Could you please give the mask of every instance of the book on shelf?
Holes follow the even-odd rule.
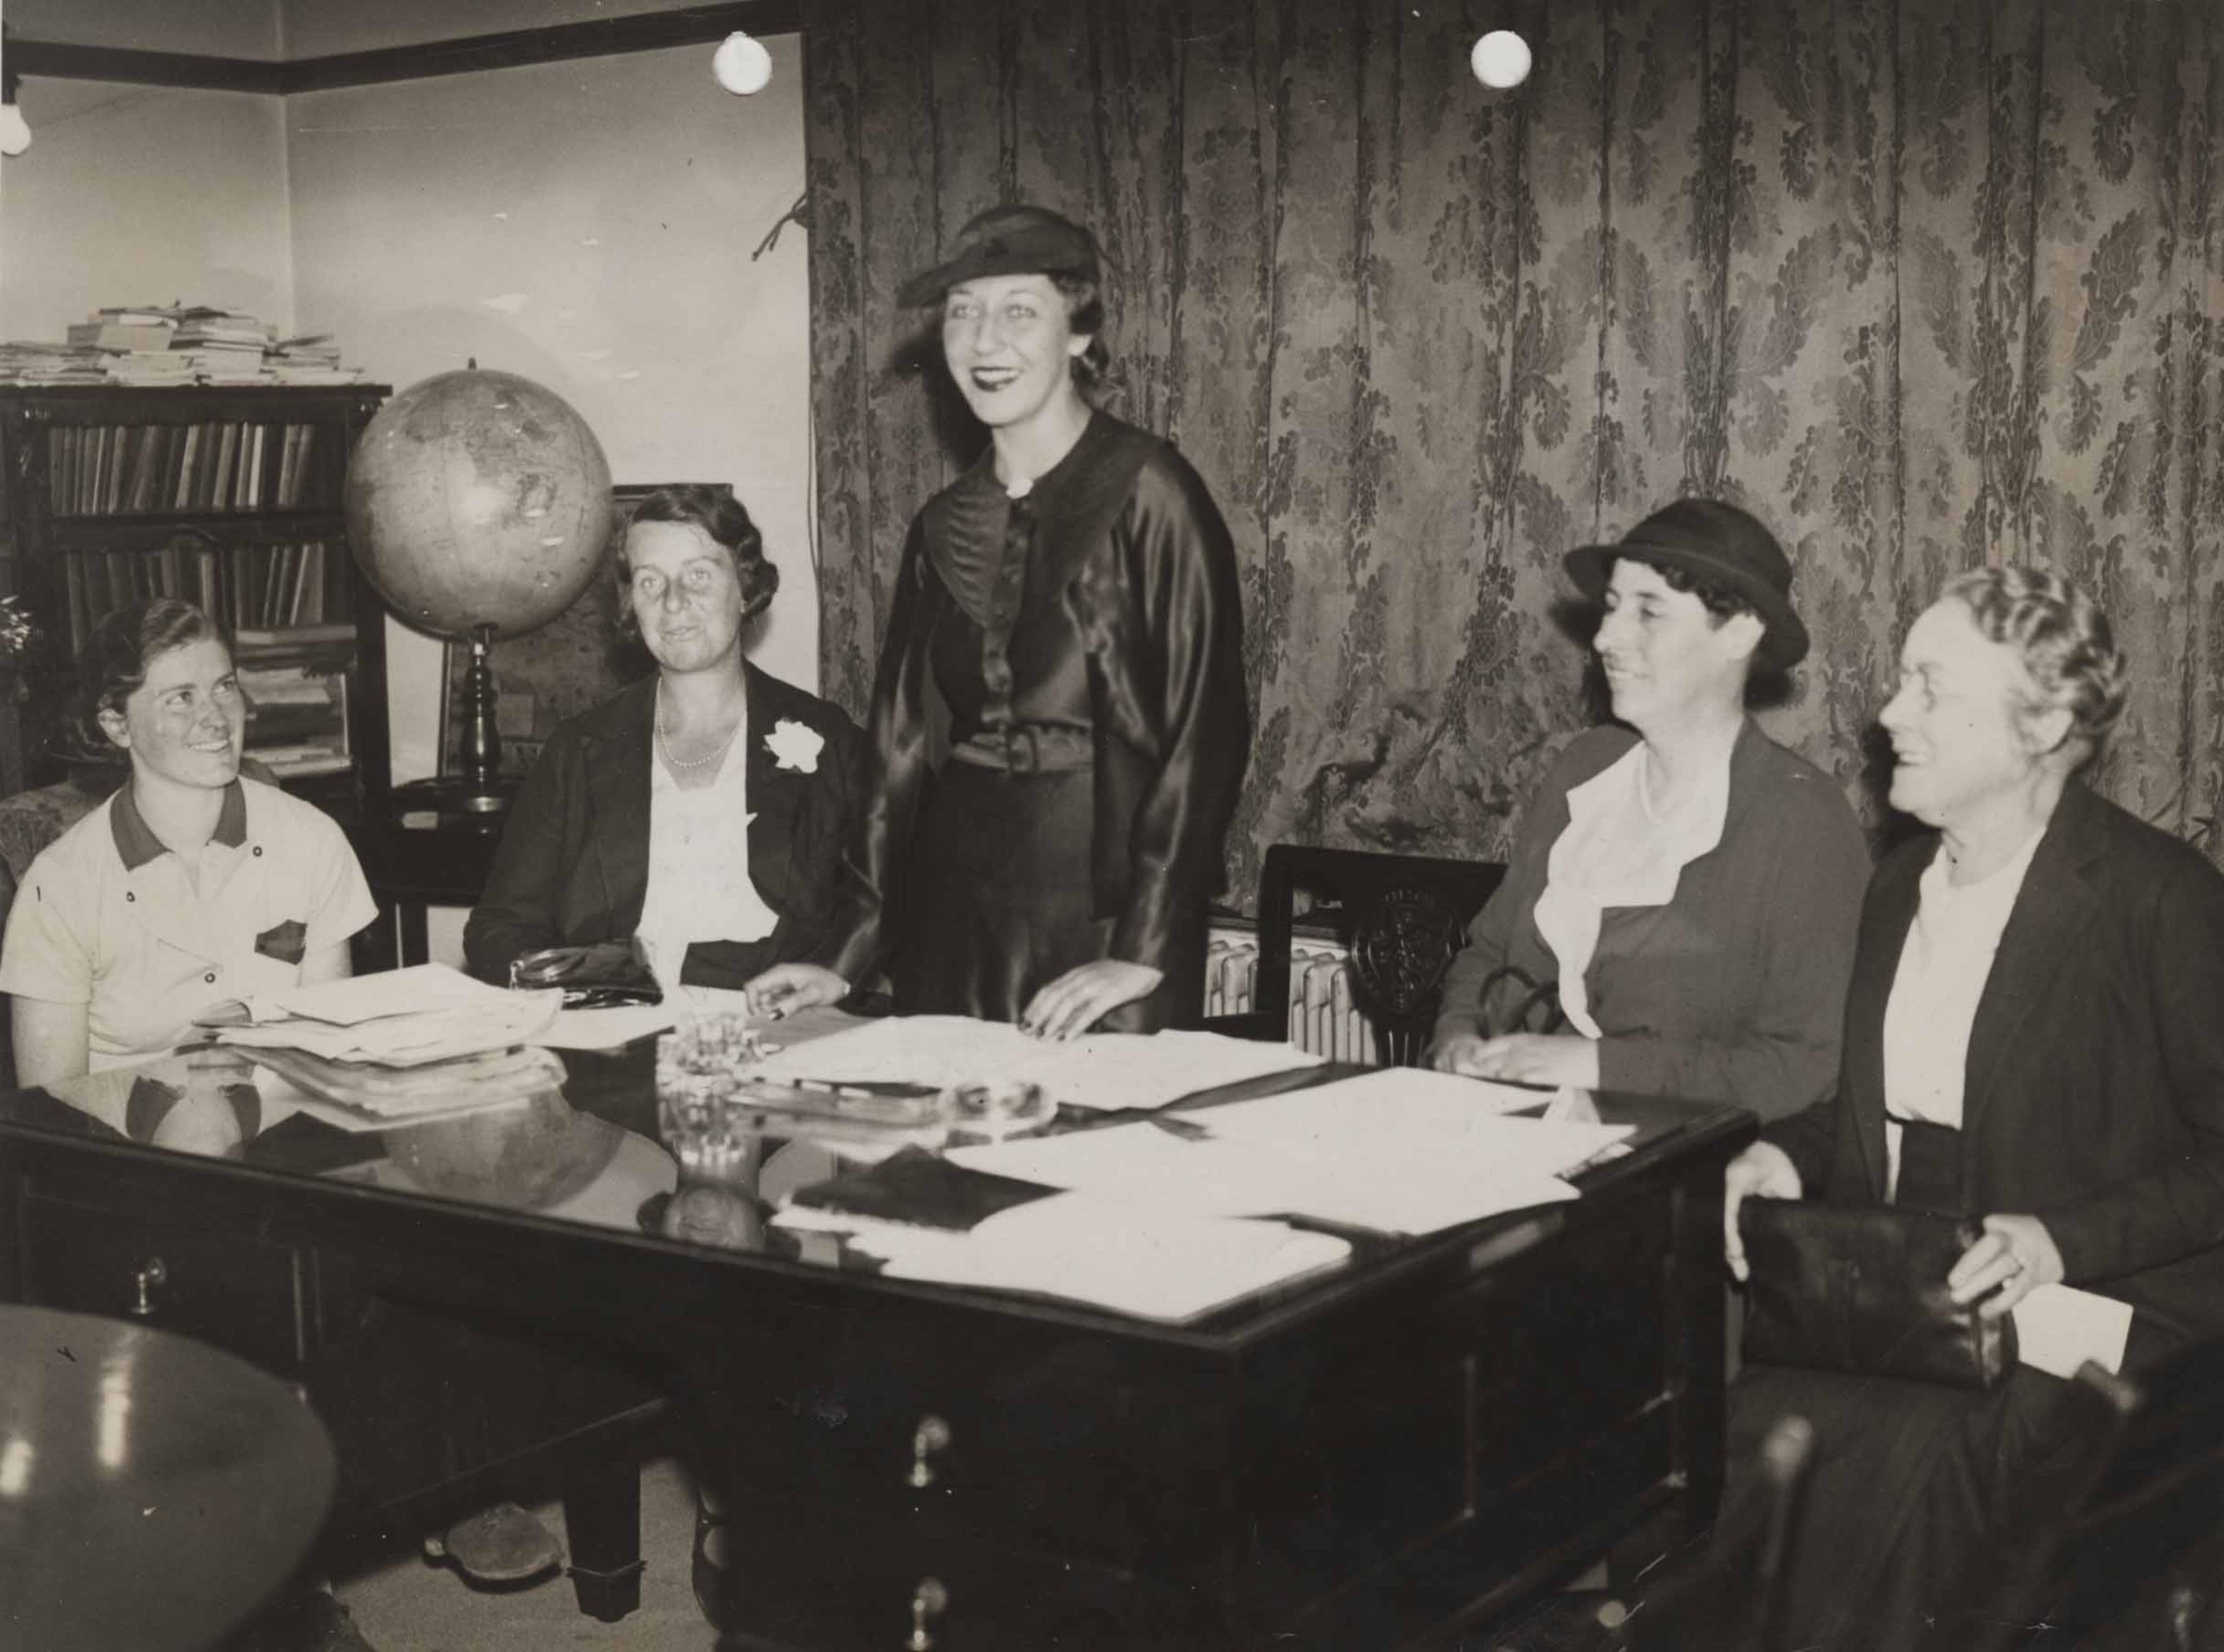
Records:
[[[242,664],[237,673],[243,695],[258,709],[287,706],[331,707],[337,698],[336,679],[329,673],[314,670],[306,663],[262,665]]]
[[[346,772],[354,761],[346,752],[316,744],[295,744],[269,747],[247,747],[246,754],[255,758],[283,779]]]
[[[275,655],[338,669],[346,665],[356,645],[356,628],[350,617],[344,545],[335,539],[273,545],[219,545],[174,538],[167,544],[145,549],[91,548],[65,552],[59,558],[71,648],[81,647],[92,625],[117,606],[153,596],[172,596],[194,602],[231,631],[236,655],[242,660]]]
[[[302,649],[338,644],[351,646],[356,640],[355,626],[347,621],[307,622],[279,627],[239,627],[233,631],[235,645],[243,652],[256,649]]]
[[[66,337],[70,344],[119,352],[137,351],[167,351],[170,347],[174,329],[167,323],[98,320],[68,325]]]

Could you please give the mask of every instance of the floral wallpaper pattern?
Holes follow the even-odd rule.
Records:
[[[897,550],[910,513],[980,445],[941,381],[932,338],[891,297],[971,214],[1001,199],[1039,200],[1094,226],[1109,259],[1110,408],[1175,440],[1213,487],[1239,546],[1256,749],[1229,854],[1231,890],[1252,890],[1263,847],[1279,840],[1485,857],[1499,855],[1544,762],[1587,718],[1585,629],[1558,559],[1684,493],[1730,497],[1767,520],[1791,553],[1816,650],[1766,725],[1835,772],[1874,821],[1873,723],[1905,626],[1949,572],[1994,559],[2048,563],[2088,583],[2114,617],[2134,666],[2130,713],[2097,780],[2119,802],[2199,838],[2224,804],[2224,16],[2213,0],[2072,5],[2035,0],[817,0],[804,11],[825,688],[853,709],[865,703]],[[1535,47],[1535,73],[1513,94],[1485,91],[1466,65],[1476,34],[1510,24]]]

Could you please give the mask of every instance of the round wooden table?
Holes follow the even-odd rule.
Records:
[[[320,1421],[287,1384],[234,1357],[188,1338],[135,1323],[19,1305],[0,1305],[0,1644],[22,1648],[179,1652],[206,1646],[243,1620],[298,1567],[319,1534],[332,1502],[337,1472],[332,1443]]]

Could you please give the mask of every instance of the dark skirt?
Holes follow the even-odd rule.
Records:
[[[1015,1023],[1036,992],[1070,969],[1108,956],[1114,925],[1096,913],[1092,883],[1093,776],[1089,770],[1021,775],[953,761],[934,777],[924,804],[919,888],[907,892],[906,935],[889,971],[898,1013],[946,1013]],[[1202,911],[1172,963],[1152,959],[1167,977],[1150,997],[1115,1012],[1101,1025],[1109,1030],[1139,1031],[1195,1024],[1201,1015],[1204,927]]]
[[[1822,1652],[1896,1652],[1918,1647],[1931,1619],[1971,1583],[1987,1515],[2006,1490],[2044,1466],[2047,1453],[2075,1445],[2052,1426],[2066,1384],[2031,1367],[2021,1367],[1989,1395],[1935,1384],[1755,1365],[1743,1371],[1730,1393],[1726,1491],[1719,1531],[1749,1529],[1768,1494],[1760,1473],[1763,1441],[1780,1417],[1804,1417],[1815,1432],[1810,1471],[1788,1560],[1782,1647]],[[1906,1207],[1954,1212],[1960,1188],[1958,1132],[1918,1125],[1903,1135],[1895,1203]],[[1749,1557],[1709,1556],[1714,1565],[1749,1565]]]

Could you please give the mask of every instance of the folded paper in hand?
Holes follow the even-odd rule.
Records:
[[[483,984],[445,965],[425,964],[382,974],[288,989],[216,1006],[196,1019],[220,1044],[248,1048],[301,1050],[327,1061],[408,1067],[512,1048],[533,1039],[552,1022],[561,1005],[562,991],[515,992]]]

